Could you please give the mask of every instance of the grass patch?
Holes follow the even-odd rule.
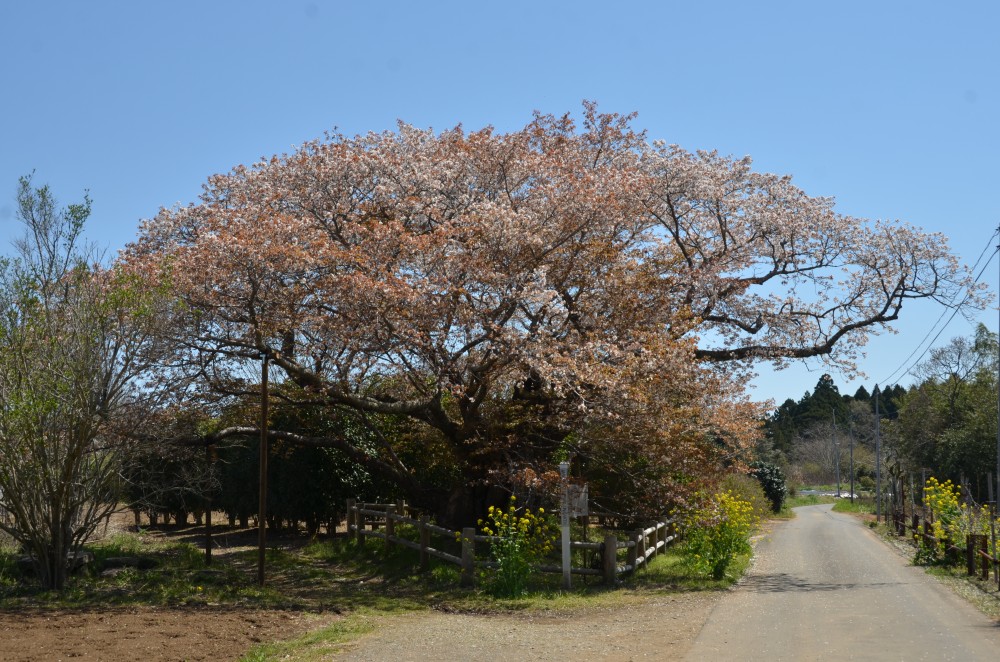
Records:
[[[126,533],[116,535],[85,548],[94,554],[94,561],[69,579],[62,592],[44,591],[34,578],[11,574],[9,569],[13,568],[17,557],[12,550],[0,550],[0,608],[15,609],[28,607],[43,608],[80,608],[137,605],[163,606],[250,605],[263,607],[284,605],[288,602],[279,591],[257,588],[251,576],[229,563],[206,566],[203,551],[188,542],[178,542],[163,538]]]
[[[875,504],[873,499],[862,497],[853,499],[836,499],[833,510],[837,512],[847,513],[868,514],[873,514],[875,511]]]
[[[275,660],[293,659],[307,661],[315,661],[327,659],[341,650],[344,644],[375,629],[377,617],[362,609],[330,625],[311,631],[292,640],[254,646],[247,654],[240,658],[241,662],[264,662]]]
[[[783,508],[783,512],[796,507],[814,505],[833,503],[837,501],[836,497],[811,494],[804,495],[798,494],[795,496],[786,498]]]

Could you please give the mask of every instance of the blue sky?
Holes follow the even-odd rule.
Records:
[[[636,124],[655,137],[685,147],[753,157],[758,170],[790,175],[809,194],[835,197],[841,213],[870,218],[901,219],[947,235],[955,251],[971,266],[1000,220],[996,198],[1000,144],[1000,2],[672,2],[425,2],[179,1],[171,2],[6,0],[0,7],[0,244],[20,233],[12,212],[17,177],[34,170],[36,183],[49,183],[62,202],[74,202],[88,188],[95,204],[88,236],[114,252],[134,237],[139,222],[164,206],[193,201],[208,175],[290,149],[335,127],[347,134],[391,129],[398,118],[420,127],[520,128],[536,109],[557,114],[578,110],[582,99],[596,99],[603,111],[639,112]],[[833,372],[842,393],[888,378],[919,345],[941,313],[940,307],[904,307],[898,335],[873,340],[863,366],[869,378],[853,382]],[[775,374],[763,369],[754,395],[781,401],[812,388],[827,368],[817,361]],[[937,342],[972,332],[971,325],[958,315]],[[996,309],[977,316],[996,331]],[[996,260],[983,277],[996,286]]]

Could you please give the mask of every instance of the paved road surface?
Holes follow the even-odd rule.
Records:
[[[926,574],[886,548],[868,528],[852,517],[832,512],[830,504],[799,508],[795,519],[776,527],[770,537],[757,545],[755,562],[741,584],[717,604],[686,658],[699,661],[748,660],[950,660],[997,662],[1000,658],[1000,625],[974,609]]]

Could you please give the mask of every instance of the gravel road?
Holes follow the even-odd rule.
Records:
[[[832,512],[830,504],[797,509],[797,518],[775,529],[769,538],[757,544],[753,566],[741,583],[718,603],[687,655],[688,660],[934,660],[995,661],[1000,659],[1000,624],[988,618],[925,573],[885,547],[870,530],[853,517]]]

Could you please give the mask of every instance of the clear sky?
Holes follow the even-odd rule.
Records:
[[[0,244],[20,233],[12,211],[17,178],[34,170],[36,184],[49,183],[62,203],[75,202],[87,188],[95,203],[88,236],[113,252],[134,238],[139,221],[165,206],[194,201],[208,175],[290,149],[335,127],[348,135],[394,128],[397,118],[421,127],[520,128],[534,112],[577,112],[583,99],[595,99],[603,111],[638,112],[637,127],[687,149],[713,149],[736,156],[751,155],[760,171],[788,174],[809,194],[836,197],[838,212],[869,218],[900,219],[947,235],[954,250],[971,266],[1000,222],[997,199],[1000,145],[1000,3],[991,1],[797,1],[501,2],[233,0],[153,2],[89,0],[0,0]],[[904,306],[898,334],[873,340],[863,366],[869,378],[858,382],[832,372],[843,393],[887,379],[919,346],[942,312],[938,306]],[[754,393],[760,398],[797,399],[827,370],[819,361],[775,374],[763,370]],[[936,342],[973,332],[960,314]],[[977,316],[996,331],[996,309]],[[983,277],[996,289],[996,259]]]

